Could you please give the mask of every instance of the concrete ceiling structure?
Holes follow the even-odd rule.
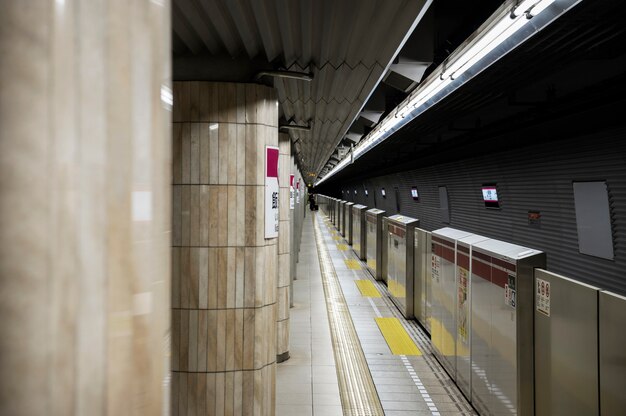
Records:
[[[310,184],[342,143],[357,142],[364,132],[349,131],[367,101],[383,78],[406,89],[416,85],[429,64],[428,55],[432,53],[432,34],[422,30],[423,40],[414,38],[412,52],[406,56],[397,55],[429,8],[431,0],[307,0],[299,1],[277,0],[174,0],[172,4],[173,51],[174,55],[173,73],[175,80],[201,80],[269,83],[277,89],[283,124],[294,124],[305,128],[288,130],[294,143],[299,164],[305,174],[310,173]],[[292,71],[311,75],[312,80],[307,80],[257,75],[263,71]],[[374,108],[363,115],[365,121],[380,117],[385,108]]]
[[[524,43],[444,99],[410,122],[386,140],[328,180],[326,192],[344,181],[394,173],[524,146],[588,134],[623,124],[623,110],[626,98],[626,87],[623,81],[626,74],[626,28],[622,21],[626,6],[622,0],[606,0],[601,2],[581,1],[535,36]]]

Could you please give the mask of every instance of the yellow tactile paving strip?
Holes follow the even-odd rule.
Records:
[[[367,280],[356,280],[355,282],[362,296],[369,297],[380,298],[381,294],[371,281]]]
[[[344,261],[347,267],[352,270],[360,270],[362,269],[360,261],[355,259],[344,259]]]
[[[319,260],[334,353],[342,407],[344,416],[384,416],[384,412],[354,325],[329,252],[324,242],[322,233],[317,220],[317,215],[313,215],[313,220],[315,236]]]
[[[341,251],[346,251],[348,250],[348,246],[345,244],[337,244],[337,248]]]
[[[422,356],[421,352],[397,318],[387,317],[385,318],[375,318],[377,324],[390,349],[394,355],[411,355]]]

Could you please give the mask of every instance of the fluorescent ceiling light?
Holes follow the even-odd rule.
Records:
[[[405,117],[439,94],[456,79],[472,67],[519,30],[528,22],[552,4],[556,0],[521,0],[507,13],[486,30],[467,47],[450,63],[445,63],[433,73],[431,77],[419,87],[390,114],[384,119],[355,147],[351,157],[345,157],[317,182],[316,187],[341,170],[349,163],[387,138],[393,133],[400,123],[406,124]],[[413,114],[411,118],[415,118],[418,114]]]
[[[455,79],[487,55],[494,49],[516,32],[529,21],[531,17],[538,14],[555,1],[553,0],[525,0],[520,3],[514,8],[509,16],[506,16],[492,27],[451,64],[446,68],[442,74],[442,78],[448,78]]]
[[[210,130],[214,130],[218,128],[219,125],[216,123],[212,123],[214,124],[210,124],[209,127]]]

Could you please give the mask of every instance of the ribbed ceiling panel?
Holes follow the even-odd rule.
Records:
[[[300,139],[300,160],[305,170],[316,172],[325,164],[358,113],[366,99],[377,84],[391,60],[427,2],[411,0],[365,0],[357,2],[348,0],[174,0],[172,10],[174,56],[206,56],[244,58],[269,62],[276,68],[313,73],[312,83],[287,79],[276,79],[275,84],[285,119],[304,124],[311,122],[312,128],[310,132],[295,131],[291,133],[293,139]]]

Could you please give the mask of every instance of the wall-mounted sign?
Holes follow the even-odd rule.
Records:
[[[386,196],[385,188],[381,188],[381,193],[383,197],[387,197]]]
[[[539,211],[528,211],[528,224],[533,227],[540,228],[541,224],[541,212]]]
[[[417,187],[412,187],[411,190],[411,196],[415,201],[419,200],[419,196]]]
[[[357,190],[355,188],[354,192],[355,196],[357,194]]]
[[[509,306],[515,309],[516,307],[516,277],[509,274],[507,282],[504,286],[505,298],[505,305]]]
[[[294,174],[290,174],[290,209],[292,210],[294,209],[295,199],[294,179]]]
[[[299,204],[300,204],[300,178],[298,178],[296,186],[296,203]]]
[[[279,221],[279,191],[278,174],[279,148],[272,146],[266,146],[265,169],[266,174],[265,177],[265,239],[278,237]]]
[[[368,196],[368,190],[366,189],[364,190],[365,196]]]
[[[482,188],[483,202],[484,200],[485,207],[492,208],[500,208],[499,201],[496,186],[494,185],[484,185]]]

